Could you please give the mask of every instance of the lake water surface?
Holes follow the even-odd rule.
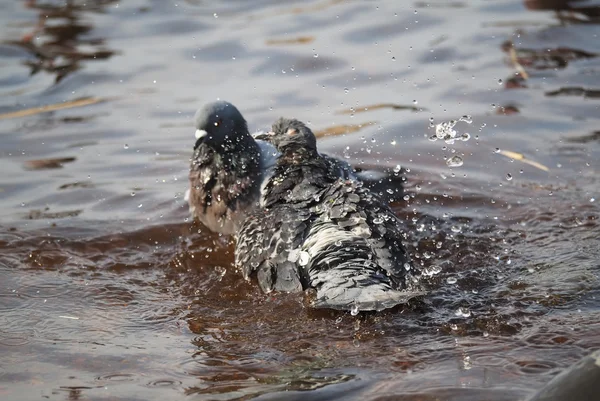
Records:
[[[559,1],[475,1],[319,0],[315,1],[89,0],[13,0],[0,3],[0,377],[1,400],[179,400],[288,399],[512,401],[525,399],[571,363],[600,347],[600,127],[600,4],[593,1],[573,2],[571,9]],[[407,225],[411,258],[427,272],[428,296],[403,308],[363,315],[306,309],[301,295],[262,294],[255,283],[247,283],[233,267],[233,249],[229,238],[221,237],[190,220],[183,197],[194,138],[192,120],[196,107],[218,98],[232,101],[248,119],[252,131],[264,128],[281,115],[305,120],[320,135],[319,148],[360,165],[406,170],[406,197],[393,205]],[[473,121],[456,123],[458,141],[431,140],[433,125],[465,115]]]

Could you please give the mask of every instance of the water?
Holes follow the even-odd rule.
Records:
[[[600,346],[598,218],[599,166],[600,10],[598,3],[574,3],[580,11],[542,11],[543,1],[434,2],[352,1],[277,2],[119,1],[29,1],[4,2],[0,7],[0,162],[4,173],[0,183],[0,393],[6,399],[116,399],[139,400],[185,399],[289,399],[519,400],[536,391],[562,369]],[[430,292],[423,300],[396,310],[366,315],[306,309],[303,295],[262,294],[255,283],[246,283],[234,269],[231,242],[190,221],[183,198],[194,133],[191,117],[199,104],[219,98],[236,103],[254,130],[263,129],[281,115],[304,119],[320,135],[319,148],[360,165],[403,169],[408,181],[405,196],[393,208],[408,226],[406,243],[416,263],[425,269]],[[466,115],[473,121],[456,124],[456,141],[430,141],[435,125]],[[27,115],[8,113],[80,99],[83,105]],[[446,165],[457,157],[461,166]]]

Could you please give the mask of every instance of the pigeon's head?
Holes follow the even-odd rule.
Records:
[[[295,150],[304,149],[310,151],[316,151],[317,147],[316,138],[312,131],[303,123],[300,120],[281,118],[273,124],[271,132],[254,137],[258,139],[263,139],[274,145],[278,151],[283,152],[287,150]]]
[[[194,148],[196,149],[203,144],[213,147],[222,148],[234,148],[236,144],[242,143],[246,143],[253,140],[248,131],[247,124],[242,115],[236,107],[230,103],[225,101],[219,101],[207,104],[198,110],[194,117],[196,142]]]

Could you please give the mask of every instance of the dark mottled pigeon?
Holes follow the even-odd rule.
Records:
[[[189,204],[192,215],[213,231],[225,234],[234,234],[247,215],[258,207],[263,184],[270,174],[277,158],[278,153],[274,146],[262,140],[255,140],[248,130],[246,121],[235,106],[225,101],[218,101],[204,106],[195,114],[196,141],[191,162],[189,177],[190,185],[185,197]],[[365,171],[356,175],[349,163],[324,155],[323,156],[328,168],[332,174],[342,177],[355,179],[359,178],[377,185],[382,183],[382,174],[378,172]],[[396,185],[395,190],[401,194],[401,185]]]
[[[317,152],[315,135],[299,120],[280,119],[273,126],[272,132],[261,137],[272,143],[280,153],[272,174],[264,186],[261,201],[262,207],[247,218],[236,236],[236,264],[247,278],[256,273],[259,284],[265,292],[276,291],[296,292],[309,288],[316,289],[315,307],[351,310],[380,310],[404,303],[411,298],[422,293],[418,287],[419,272],[412,267],[401,241],[403,234],[400,222],[388,206],[359,181],[342,178],[332,172],[328,160]]]

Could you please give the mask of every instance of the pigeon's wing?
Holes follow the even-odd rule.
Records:
[[[400,288],[409,289],[413,287],[413,278],[419,276],[420,272],[411,264],[410,259],[402,241],[405,235],[403,226],[401,222],[388,205],[383,202],[376,194],[361,186],[357,186],[355,193],[360,197],[357,207],[363,212],[366,222],[370,229],[371,234],[367,239],[367,241],[377,256],[376,260],[377,264],[383,268],[392,281],[396,283]]]
[[[394,216],[390,209],[367,190],[363,190],[359,183],[340,180],[328,190],[319,206],[311,210],[320,217],[312,224],[303,248],[310,255],[310,263],[306,266],[311,286],[317,290],[313,307],[352,310],[381,310],[403,303],[424,293],[412,283],[411,271],[405,268],[408,258],[401,242],[402,236],[400,222],[391,220]]]
[[[266,292],[276,291],[295,292],[303,291],[306,281],[301,270],[302,256],[300,249],[307,227],[308,214],[286,206],[267,209],[259,210],[248,217],[237,234],[235,254],[236,265],[240,268],[245,278],[249,279],[255,272],[261,289]]]
[[[326,154],[320,154],[325,161],[330,174],[345,179],[357,179],[354,168],[347,162],[338,158],[330,156]]]
[[[326,161],[330,174],[343,179],[360,181],[368,188],[376,193],[387,203],[398,202],[403,196],[405,178],[399,169],[383,168],[375,166],[353,166],[348,162],[326,154],[321,154],[322,158]]]
[[[325,196],[326,201],[324,205],[327,216],[341,228],[355,236],[356,240],[364,240],[375,257],[373,261],[392,282],[395,288],[407,288],[407,277],[412,274],[416,274],[416,271],[409,273],[412,268],[406,250],[402,244],[402,240],[404,235],[401,223],[390,208],[375,194],[365,187],[360,182],[339,180],[336,184],[332,185]]]

